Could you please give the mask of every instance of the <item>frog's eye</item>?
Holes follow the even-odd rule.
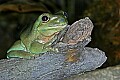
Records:
[[[46,22],[49,21],[49,17],[47,15],[43,15],[45,16],[42,16],[42,22]]]
[[[68,17],[68,14],[65,12],[63,13],[65,17]]]

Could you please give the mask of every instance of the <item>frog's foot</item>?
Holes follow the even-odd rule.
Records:
[[[57,53],[59,52],[58,48],[49,48],[49,52],[50,51]]]
[[[53,47],[49,46],[45,47],[44,46],[43,52],[46,51],[48,51],[58,53],[59,52],[58,48]]]
[[[45,45],[43,48],[43,52],[46,51],[48,51],[58,53],[59,52],[58,48],[55,47],[51,47],[51,45]]]
[[[15,51],[11,51],[7,54],[7,58],[20,58],[33,59],[38,56],[38,55],[27,52],[20,50],[13,50]]]

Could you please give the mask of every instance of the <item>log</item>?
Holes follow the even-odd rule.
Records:
[[[55,80],[62,79],[66,77],[68,77],[74,74],[82,73],[84,72],[93,70],[99,67],[106,61],[106,57],[104,53],[105,52],[103,52],[96,48],[91,48],[85,47],[80,54],[81,54],[78,61],[76,62],[66,62],[65,54],[63,53],[56,53],[58,54],[52,53],[46,53],[41,56],[34,59],[29,60],[27,59],[22,59],[16,58],[6,59],[0,60],[0,80],[32,80]]]

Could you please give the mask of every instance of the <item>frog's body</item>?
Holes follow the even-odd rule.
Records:
[[[49,51],[54,51],[57,49],[52,48],[51,45],[54,41],[56,38],[56,34],[61,31],[61,30],[67,26],[67,20],[65,14],[64,16],[64,12],[60,11],[62,12],[59,12],[54,15],[47,13],[43,13],[45,14],[40,15],[34,24],[31,30],[28,29],[28,30],[23,33],[20,37],[20,40],[16,41],[12,47],[7,51],[7,58],[14,58],[12,57],[16,58],[14,57],[22,58],[26,58],[30,59],[33,56]]]

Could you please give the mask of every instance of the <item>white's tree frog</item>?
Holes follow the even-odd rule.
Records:
[[[28,28],[20,37],[20,40],[16,41],[12,47],[7,51],[7,58],[25,58],[30,59],[30,58],[35,56],[36,55],[49,51],[55,51],[57,50],[52,47],[51,48],[51,44],[55,41],[56,37],[55,39],[56,34],[57,34],[66,27],[68,23],[67,18],[64,14],[64,12],[62,11],[59,12],[53,15],[49,13],[44,13],[38,17],[38,18],[35,22],[31,30],[30,29],[30,32]]]

